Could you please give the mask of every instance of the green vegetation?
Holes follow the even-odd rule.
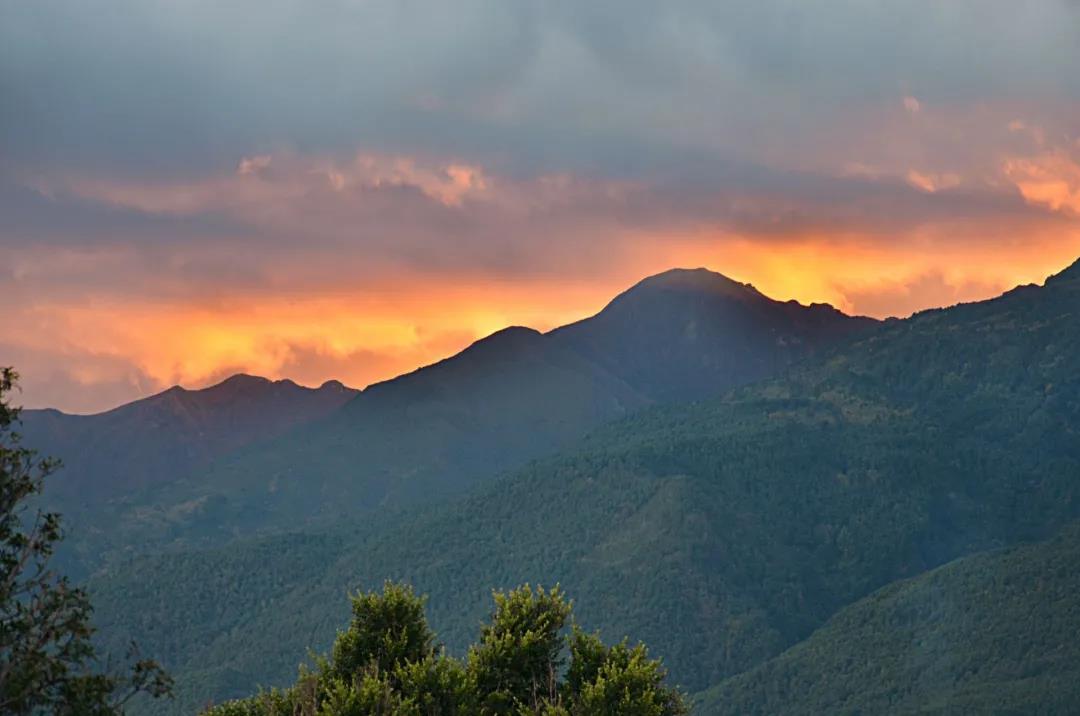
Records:
[[[428,716],[538,714],[553,716],[676,716],[687,713],[686,699],[675,689],[664,685],[666,674],[658,661],[649,659],[644,645],[629,647],[625,642],[609,647],[575,625],[569,638],[563,634],[572,610],[557,587],[549,591],[524,587],[505,593],[495,592],[495,610],[463,662],[440,651],[424,617],[424,602],[407,587],[387,582],[381,592],[354,595],[350,627],[337,635],[330,658],[319,658],[314,669],[302,669],[296,685],[210,708],[206,716],[292,716],[299,713],[323,716]]]
[[[241,537],[323,528],[337,519],[368,519],[368,515],[456,498],[508,471],[574,443],[601,423],[628,416],[656,402],[712,397],[732,387],[765,377],[874,325],[874,321],[847,317],[831,308],[773,301],[749,287],[706,270],[668,272],[645,280],[618,297],[598,315],[546,335],[526,328],[508,328],[479,341],[454,357],[367,389],[354,398],[338,384],[312,390],[240,375],[204,391],[172,390],[97,416],[66,416],[53,411],[29,411],[26,428],[33,443],[70,463],[49,488],[50,503],[70,515],[73,535],[63,555],[70,569],[91,570],[110,560],[141,553],[221,545]]]
[[[67,578],[53,572],[48,563],[61,536],[60,518],[56,513],[32,512],[28,501],[41,491],[44,477],[56,467],[54,462],[38,459],[34,452],[21,446],[19,435],[12,430],[20,412],[7,399],[18,377],[10,367],[0,369],[0,712],[14,716],[45,713],[94,716],[120,713],[124,701],[140,691],[158,697],[169,693],[170,680],[152,660],[136,660],[129,676],[118,676],[98,667],[91,639],[90,604],[84,590],[72,587]]]
[[[576,595],[578,616],[610,636],[635,635],[660,652],[678,683],[699,691],[763,663],[809,636],[837,611],[897,579],[909,578],[964,555],[1046,537],[1080,515],[1080,442],[1074,438],[1080,421],[1080,282],[1075,269],[1038,288],[1023,288],[998,299],[890,322],[862,340],[778,379],[736,391],[718,400],[651,410],[599,430],[567,454],[533,464],[461,501],[418,512],[354,520],[319,534],[282,536],[112,565],[91,583],[109,644],[135,637],[153,644],[179,676],[179,705],[242,695],[258,684],[285,684],[297,666],[286,654],[329,646],[340,614],[332,607],[346,589],[394,578],[431,595],[432,617],[451,654],[463,655],[485,608],[476,595],[530,581],[557,582]]]
[[[700,699],[700,711],[707,714],[952,713],[1073,714],[1080,699],[1080,573],[1080,525],[1074,525],[1048,542],[966,557],[915,578],[891,584],[841,611],[813,635],[781,655],[714,688]]]

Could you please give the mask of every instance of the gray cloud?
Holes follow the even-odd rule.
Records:
[[[278,150],[335,151],[363,146],[389,151],[433,151],[505,162],[504,172],[551,162],[617,173],[636,154],[658,163],[680,159],[673,147],[753,155],[779,136],[810,137],[854,108],[907,94],[938,102],[1080,98],[1080,12],[1074,2],[1039,0],[1021,6],[1002,0],[807,3],[791,0],[739,3],[626,1],[593,3],[474,0],[450,4],[429,0],[304,3],[297,0],[174,3],[163,0],[113,0],[91,4],[66,0],[7,1],[0,5],[0,133],[4,153],[24,162],[128,164],[132,172],[228,164],[240,153]]]
[[[896,177],[836,176],[700,160],[646,181],[618,181],[562,175],[525,179],[493,174],[482,175],[483,189],[463,190],[452,183],[446,164],[413,165],[402,175],[393,158],[348,160],[331,164],[299,155],[283,155],[256,177],[229,172],[194,180],[144,182],[98,177],[48,183],[36,190],[14,183],[0,184],[0,206],[13,208],[0,241],[11,257],[7,275],[0,274],[0,287],[9,293],[76,297],[87,290],[137,297],[197,298],[204,303],[234,291],[317,290],[404,270],[445,277],[473,271],[506,277],[563,273],[588,274],[618,261],[636,234],[662,244],[667,237],[702,231],[740,236],[766,243],[808,236],[857,237],[865,243],[890,245],[922,227],[940,224],[979,226],[981,242],[993,243],[992,226],[1002,240],[1015,241],[1016,231],[1069,225],[1070,216],[1025,202],[1014,186],[960,186],[936,192],[923,191]],[[968,240],[964,233],[954,229],[951,242]],[[465,192],[448,203],[443,193]]]

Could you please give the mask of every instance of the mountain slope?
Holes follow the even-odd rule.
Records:
[[[649,402],[632,388],[574,352],[548,342],[536,331],[514,326],[479,341],[454,357],[367,389],[327,421],[272,445],[262,445],[219,462],[209,473],[178,484],[165,498],[183,499],[204,489],[213,489],[247,510],[262,509],[255,521],[261,524],[302,522],[328,514],[344,514],[429,501],[463,491],[483,476],[491,476],[581,436],[591,427],[642,408]]]
[[[850,317],[825,304],[803,306],[794,301],[782,302],[767,298],[751,286],[703,269],[675,269],[647,278],[614,299],[599,315],[552,331],[550,337],[581,352],[656,401],[698,400],[719,394],[725,390],[771,376],[798,361],[876,324],[871,318]]]
[[[246,446],[176,480],[135,491],[98,521],[110,526],[100,534],[114,545],[184,545],[322,523],[335,517],[430,502],[466,492],[475,485],[574,442],[600,424],[632,414],[659,399],[708,396],[782,368],[800,356],[874,325],[869,319],[852,319],[831,309],[775,302],[718,274],[700,271],[670,271],[631,288],[595,317],[547,335],[516,326],[491,335],[451,358],[365,390],[327,419],[300,428],[276,440]],[[697,326],[701,340],[687,340],[687,326]]]
[[[806,638],[839,609],[896,580],[914,576],[964,555],[1044,537],[1080,516],[1080,323],[1080,272],[1073,268],[1039,287],[1023,287],[995,300],[929,312],[891,323],[778,379],[735,390],[719,400],[649,410],[600,429],[565,455],[538,462],[458,503],[443,505],[420,515],[381,514],[374,525],[355,519],[333,532],[333,556],[316,577],[297,577],[241,598],[253,604],[232,622],[203,633],[206,606],[229,602],[244,583],[192,585],[203,570],[257,570],[254,554],[305,550],[295,536],[113,566],[92,585],[111,644],[146,636],[126,615],[136,613],[181,641],[171,664],[191,694],[223,696],[290,678],[294,666],[276,655],[329,642],[345,586],[377,584],[387,577],[408,580],[430,595],[431,622],[454,649],[472,637],[488,589],[527,581],[558,582],[576,599],[577,612],[611,639],[633,633],[665,658],[675,680],[696,691],[752,668]]]
[[[34,445],[41,453],[60,459],[68,466],[49,482],[57,499],[78,500],[78,504],[110,499],[137,488],[166,483],[209,463],[213,459],[254,442],[278,437],[299,425],[330,415],[359,392],[332,380],[313,390],[287,380],[277,381],[246,375],[236,375],[218,384],[201,390],[189,390],[176,386],[156,395],[95,415],[68,415],[55,410],[24,410],[20,429],[27,444]]]
[[[1048,542],[964,558],[910,580],[894,583],[842,610],[813,635],[776,658],[711,690],[701,699],[700,712],[711,714],[929,713],[1070,714],[1080,700],[1080,608],[1080,527],[1074,526]]]

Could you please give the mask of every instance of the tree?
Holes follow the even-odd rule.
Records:
[[[374,592],[353,596],[353,617],[347,630],[339,633],[329,658],[318,658],[314,671],[302,670],[295,686],[224,704],[210,710],[206,716],[438,716],[461,716],[479,714],[523,716],[679,716],[688,712],[683,693],[665,684],[666,674],[658,661],[649,659],[644,645],[629,647],[626,641],[608,648],[598,637],[573,626],[569,639],[564,633],[573,609],[557,586],[549,591],[527,585],[507,593],[494,593],[495,606],[490,622],[482,627],[480,641],[470,648],[464,664],[438,648],[424,618],[424,599],[405,586],[387,582],[381,594]]]
[[[145,691],[156,698],[170,693],[171,681],[155,662],[139,658],[132,649],[133,664],[128,675],[121,676],[97,669],[97,659],[91,640],[91,604],[85,592],[49,568],[50,557],[62,535],[59,515],[31,509],[29,502],[41,492],[44,478],[56,468],[57,464],[22,446],[16,431],[20,410],[11,405],[8,397],[17,384],[17,374],[10,368],[0,368],[0,714],[30,714],[44,712],[93,716],[120,713],[124,703],[136,693]]]
[[[542,701],[556,702],[557,676],[561,668],[564,640],[561,633],[571,613],[571,607],[557,587],[546,593],[542,586],[534,592],[528,584],[509,593],[495,592],[494,597],[496,607],[490,624],[483,627],[480,642],[469,650],[468,667],[478,693],[482,695],[481,709],[483,713],[498,714],[512,713],[525,703],[536,708]]]
[[[658,661],[649,659],[646,647],[642,643],[630,648],[626,639],[611,647],[605,646],[597,634],[587,634],[575,625],[570,641],[571,664],[565,689],[574,714],[619,714],[623,716],[666,716],[687,712],[683,697],[677,692],[662,685],[667,674]]]
[[[418,663],[435,653],[435,635],[429,630],[424,614],[424,598],[415,596],[411,587],[387,583],[382,594],[372,593],[355,595],[351,598],[353,618],[349,629],[340,633],[333,646],[330,673],[339,678],[348,678],[365,669],[389,675],[395,686],[401,686],[395,674],[397,667],[410,663]]]

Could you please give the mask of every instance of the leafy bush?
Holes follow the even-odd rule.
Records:
[[[554,716],[676,716],[687,713],[686,699],[678,690],[665,685],[666,672],[657,660],[649,659],[644,645],[606,647],[596,635],[586,634],[575,625],[569,639],[564,633],[573,608],[557,587],[549,591],[527,585],[507,593],[495,592],[495,610],[463,663],[437,648],[424,616],[424,601],[407,586],[386,582],[381,593],[363,593],[352,597],[353,616],[348,629],[339,633],[329,658],[318,658],[314,671],[302,670],[295,686],[212,707],[205,716],[454,716],[469,714],[519,716],[531,714]],[[571,656],[568,670],[563,668],[566,651]]]

